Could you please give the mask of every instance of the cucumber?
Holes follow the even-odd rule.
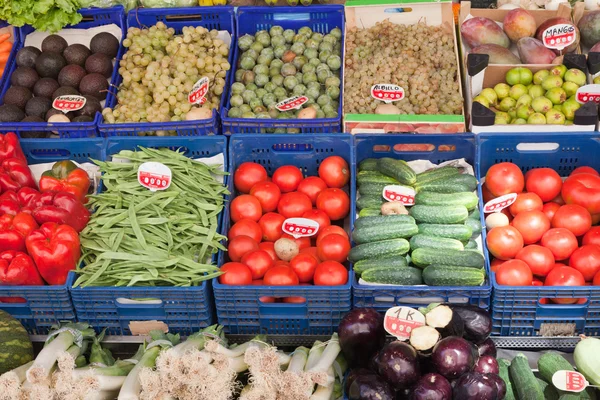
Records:
[[[403,256],[410,250],[409,242],[405,239],[392,239],[358,245],[352,248],[348,257],[349,261],[354,263],[364,259],[388,257],[391,256]]]
[[[410,242],[411,250],[415,250],[419,248],[449,249],[464,250],[463,244],[459,241],[454,239],[444,238],[434,236],[430,236],[422,234],[417,234],[411,237]]]
[[[434,193],[449,193],[470,192],[470,186],[465,184],[457,184],[449,185],[442,181],[432,182],[427,184],[422,187],[416,187],[415,189],[417,193],[425,192]]]
[[[454,239],[458,240],[462,242],[467,241],[472,237],[472,230],[470,226],[465,225],[443,224],[418,224],[419,232],[421,234],[425,234],[429,236],[434,236]]]
[[[419,248],[411,252],[412,263],[417,266],[423,268],[432,264],[456,266],[467,267],[477,269],[483,268],[484,264],[484,257],[480,252],[473,250],[465,250],[441,249]]]
[[[356,244],[361,244],[375,242],[383,240],[401,238],[410,238],[418,233],[418,229],[417,225],[404,223],[400,224],[389,223],[391,224],[383,225],[366,226],[359,228],[355,228],[352,234],[352,238]]]
[[[506,400],[517,400],[513,391],[513,387],[512,383],[510,379],[509,372],[510,361],[503,359],[497,359],[499,367],[499,371],[498,375],[502,378],[506,386],[506,394],[504,398]]]
[[[595,400],[596,398],[593,388],[587,388],[587,389],[579,393],[575,393],[561,392],[560,397],[557,398],[560,400]]]
[[[478,246],[475,240],[470,239],[467,243],[467,244],[464,245],[464,249],[468,249],[477,250],[478,248]]]
[[[354,224],[354,229],[362,228],[362,227],[378,225],[399,224],[415,224],[414,218],[409,215],[402,215],[398,214],[396,215],[381,216],[369,217],[362,217],[356,220]]]
[[[542,379],[538,378],[536,378],[539,386],[543,393],[546,400],[558,400],[559,398],[559,394],[557,390],[553,385],[548,383]]]
[[[359,218],[361,218],[373,216],[381,216],[381,209],[379,208],[364,208],[359,211]]]
[[[423,279],[426,284],[430,286],[479,286],[485,281],[485,274],[483,269],[478,269],[466,267],[442,265],[433,264],[426,267],[423,271]]]
[[[384,183],[390,185],[400,184],[399,181],[391,177],[385,175],[377,171],[364,171],[357,174],[357,184],[361,185],[369,183]]]
[[[377,159],[372,158],[369,158],[365,159],[359,163],[358,168],[359,172],[362,171],[376,171],[377,169]]]
[[[417,185],[435,181],[442,179],[445,179],[452,176],[460,174],[458,168],[450,166],[446,166],[438,168],[431,169],[421,173],[417,174]]]
[[[361,274],[368,269],[380,267],[386,267],[401,268],[408,267],[408,263],[405,257],[401,256],[395,256],[391,257],[366,259],[356,262],[353,266],[354,271],[357,275],[361,275]]]
[[[472,236],[476,237],[480,235],[482,230],[482,226],[480,221],[477,219],[469,218],[468,217],[464,223],[465,225],[470,227],[472,231]]]
[[[403,285],[417,285],[422,284],[422,271],[417,268],[409,267],[398,268],[392,267],[378,267],[376,268],[372,268],[367,270],[362,273],[361,277],[365,282],[386,284]]]
[[[427,182],[422,184],[416,183],[415,187],[417,191],[431,191],[447,193],[452,193],[457,191],[450,189],[454,186],[461,186],[462,191],[467,191],[469,192],[477,190],[477,179],[473,175],[465,174],[459,174],[435,181]],[[445,192],[443,188],[445,186],[447,188]]]
[[[414,217],[418,223],[445,224],[462,224],[468,218],[468,212],[467,208],[461,205],[455,206],[444,206],[422,205],[415,205],[410,208],[409,214]]]
[[[538,368],[540,376],[547,382],[552,382],[552,377],[557,371],[561,370],[565,370],[574,371],[573,366],[563,357],[559,354],[555,352],[547,352],[540,357],[538,361]]]
[[[359,185],[358,190],[361,196],[366,196],[373,195],[382,196],[383,190],[385,187],[389,185],[390,184],[384,183],[366,183]]]
[[[477,208],[470,212],[468,219],[474,219],[480,221],[480,215],[479,208],[478,210]]]
[[[380,208],[384,201],[380,194],[377,196],[362,196],[356,200],[356,206],[359,210],[365,208]]]
[[[425,191],[417,193],[415,197],[415,204],[418,205],[447,206],[456,206],[461,205],[465,206],[468,210],[472,210],[476,208],[479,200],[477,196],[472,192],[448,193],[434,193]]]
[[[527,357],[520,352],[512,361],[509,369],[510,377],[513,383],[517,396],[519,400],[544,400],[544,395],[529,365]]]
[[[377,161],[377,170],[383,174],[387,176],[392,177],[398,181],[402,184],[407,185],[412,185],[416,183],[416,174],[412,169],[405,161],[393,159],[388,157],[384,157]]]

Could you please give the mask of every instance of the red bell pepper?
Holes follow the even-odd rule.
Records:
[[[75,195],[84,205],[87,201],[87,195],[90,185],[90,180],[87,172],[75,165],[72,161],[64,160],[55,163],[50,170],[44,172],[39,182],[40,192],[53,191],[57,192],[62,191]]]
[[[11,158],[16,158],[21,160],[26,163],[27,161],[25,156],[21,148],[18,136],[14,133],[10,132],[0,136],[0,161]]]
[[[7,214],[0,216],[0,251],[6,251],[10,250],[19,251],[26,251],[25,238],[34,230],[38,228],[38,225],[34,218],[29,214],[20,211],[18,214],[14,215]]]
[[[10,158],[2,161],[0,165],[0,187],[2,191],[13,190],[18,190],[23,187],[37,188],[36,183],[27,164],[27,162],[18,158]]]
[[[0,285],[16,286],[31,285],[45,285],[31,257],[24,253],[18,251],[10,250],[0,253]],[[12,302],[9,297],[5,302]]]
[[[20,212],[31,214],[33,210],[32,209],[41,194],[37,190],[27,187],[21,189],[17,192],[10,190],[5,192],[0,195],[0,215],[8,214],[15,215]]]
[[[67,225],[61,225],[51,222],[46,222],[38,229],[33,231],[26,239],[26,246],[29,254],[33,259],[41,275],[46,282],[51,285],[61,285],[65,283],[69,271],[74,270],[80,257],[80,242],[78,234],[73,228]]]
[[[43,224],[47,222],[51,222],[68,225],[75,229],[77,232],[81,232],[87,224],[90,218],[90,213],[85,207],[73,194],[65,192],[45,192],[36,197],[32,197],[28,205],[32,207],[33,211],[32,215],[39,224]]]

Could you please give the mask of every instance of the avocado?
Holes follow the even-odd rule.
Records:
[[[55,34],[53,34],[46,37],[42,42],[42,47],[41,45],[42,52],[52,52],[62,54],[64,50],[68,47],[68,44],[64,38]]]
[[[77,90],[72,87],[66,86],[61,86],[61,87],[54,91],[51,97],[52,100],[60,96],[69,95],[78,95],[79,93]]]
[[[25,111],[28,116],[32,116],[39,117],[40,119],[44,117],[48,110],[52,107],[51,103],[52,103],[50,99],[46,97],[32,97],[27,103],[25,107]]]
[[[81,66],[77,65],[66,65],[60,72],[58,78],[58,83],[62,86],[69,86],[77,89],[82,78],[86,75],[86,71]]]
[[[85,46],[81,44],[72,44],[67,47],[63,52],[63,56],[66,60],[68,64],[74,64],[79,66],[84,67],[86,59],[92,54],[90,50]]]
[[[28,67],[19,67],[11,74],[11,84],[14,86],[18,86],[25,87],[32,90],[36,83],[39,79],[39,76],[35,69]]]
[[[93,53],[101,53],[106,55],[111,59],[115,58],[117,55],[119,47],[119,42],[117,38],[113,35],[106,32],[102,32],[95,35],[92,39],[90,43],[90,48]]]
[[[37,58],[42,52],[37,48],[32,46],[27,46],[20,49],[17,53],[16,58],[16,62],[17,66],[22,67],[28,67],[32,68],[35,67],[35,63]]]
[[[25,113],[20,108],[15,105],[11,104],[5,104],[0,107],[0,122],[18,122],[25,118]]]
[[[106,78],[108,78],[112,75],[113,67],[111,59],[103,53],[92,54],[85,62],[85,68],[88,73],[98,73],[102,75]]]
[[[28,88],[17,86],[11,86],[6,92],[4,98],[4,104],[11,104],[16,106],[24,110],[27,103],[32,97],[32,92]]]
[[[85,115],[81,115],[76,117],[71,120],[73,122],[77,122],[84,123],[93,122],[94,119],[92,117]]]
[[[48,138],[51,132],[37,131],[30,131],[20,130],[19,134],[21,138]],[[34,116],[27,116],[20,122],[39,123],[45,123],[44,119]]]
[[[48,77],[56,79],[63,67],[67,65],[65,60],[59,53],[53,52],[43,52],[36,58],[36,70],[41,77]]]
[[[57,90],[60,86],[57,81],[51,78],[42,78],[34,84],[33,93],[35,96],[39,96],[51,98],[53,93]]]
[[[45,116],[45,120],[48,121],[49,118],[54,115],[62,114],[64,113],[56,109],[52,108],[50,108],[47,112]]]
[[[85,95],[86,102],[83,108],[79,110],[75,111],[76,115],[81,116],[88,116],[93,118],[97,112],[102,112],[102,107],[99,100],[94,97],[89,95]]]
[[[79,89],[82,95],[89,95],[95,97],[99,100],[103,100],[107,97],[108,84],[107,79],[102,75],[97,73],[93,73],[85,76],[80,82]]]

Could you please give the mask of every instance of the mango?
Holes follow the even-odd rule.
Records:
[[[534,38],[528,37],[523,37],[518,41],[517,46],[519,55],[522,62],[526,64],[551,64],[556,57],[554,52],[544,46],[542,42]]]
[[[584,45],[591,47],[600,41],[600,10],[596,10],[594,11],[588,11],[588,13],[583,16],[579,22],[578,27],[580,31],[581,36],[581,40]]]
[[[508,37],[497,23],[489,18],[481,17],[474,17],[463,22],[460,29],[462,38],[470,48],[473,48],[485,44],[495,44],[505,48],[510,47],[510,41]]]
[[[536,31],[535,38],[543,42],[543,34],[545,30],[552,26],[560,24],[574,24],[571,20],[561,17],[557,17],[546,20],[538,27]],[[562,50],[562,53],[571,53],[578,49],[577,48],[579,44],[581,36],[578,28],[575,26],[576,36],[576,40],[570,45],[566,48]],[[557,55],[561,53],[557,50],[553,50]]]
[[[527,37],[532,37],[535,35],[537,26],[533,15],[528,11],[522,8],[517,8],[509,11],[506,15],[503,21],[503,25],[504,31],[511,40],[516,43],[522,38]]]
[[[489,55],[489,64],[520,64],[520,59],[513,53],[508,49],[504,47],[494,44],[484,44],[471,49],[471,53],[478,54],[485,54]]]

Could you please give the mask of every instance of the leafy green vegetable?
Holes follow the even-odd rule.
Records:
[[[81,21],[82,17],[77,11],[80,7],[78,0],[22,0],[18,1],[7,1],[0,8],[0,20],[5,20],[10,24],[14,26],[20,27],[27,24],[32,26],[37,30],[42,31],[57,32],[65,26],[77,24]]]

